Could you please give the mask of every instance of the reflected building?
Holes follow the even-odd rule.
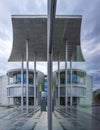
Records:
[[[85,71],[77,69],[72,69],[72,78],[71,76],[71,72],[69,68],[67,71],[67,101],[68,105],[70,105],[71,89],[70,89],[72,84],[72,104],[75,105],[92,105],[92,97],[93,81],[92,77],[88,75],[87,74]],[[12,105],[10,104],[17,105],[21,105],[21,96],[22,92],[21,83],[21,69],[13,69],[15,70],[10,70],[8,71],[6,76],[0,76],[0,103],[3,104],[7,104]],[[65,81],[65,70],[63,69],[64,70],[60,70],[60,82],[58,82],[58,71],[53,72],[54,90],[55,91],[52,91],[55,104],[58,105],[58,98],[60,102],[59,105],[65,105],[66,86]],[[36,97],[37,105],[40,105],[41,103],[41,96],[45,95],[44,94],[44,92],[47,99],[47,83],[47,75],[45,75],[41,72],[40,71],[36,71]],[[34,70],[29,69],[29,76],[28,80],[29,84],[28,87],[29,105],[34,105]],[[23,74],[23,104],[26,105],[26,69],[24,69]],[[57,83],[60,83],[60,90],[58,93],[58,88],[59,84]],[[42,88],[40,88],[40,84],[42,81]],[[60,95],[59,93],[60,91]]]
[[[21,103],[21,95],[22,91],[21,84],[21,69],[13,69],[15,70],[10,70],[8,71],[6,76],[1,76],[0,81],[0,88],[1,102],[3,104],[7,104],[20,105]],[[34,70],[29,70],[29,76],[28,81],[29,83],[28,88],[29,86],[28,91],[29,101],[29,105],[34,105]],[[40,104],[40,100],[41,96],[39,90],[39,85],[40,81],[44,81],[44,74],[42,72],[38,71],[36,71],[36,94],[37,104]],[[23,104],[26,105],[26,69],[24,69],[23,74]]]
[[[72,69],[72,76],[71,78],[71,73],[69,68],[67,71],[67,101],[70,106],[70,98],[72,93],[72,104],[75,105],[92,105],[92,94],[93,84],[93,80],[91,76],[87,75],[85,71],[77,69]],[[58,102],[57,104],[58,98],[61,98],[59,99],[60,101],[60,105],[65,105],[65,97],[66,93],[65,95],[66,92],[65,85],[66,87],[65,82],[65,70],[60,70],[60,95],[58,95],[59,91],[58,93],[58,71],[55,71],[53,74],[55,81],[55,101],[57,106]],[[72,91],[71,91],[70,87],[71,88],[72,85]]]

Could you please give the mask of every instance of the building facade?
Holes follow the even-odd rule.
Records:
[[[0,100],[1,104],[7,104],[20,105],[21,103],[21,92],[22,94],[21,85],[21,69],[16,69],[8,71],[6,76],[1,76],[0,79]],[[29,76],[28,80],[29,84],[28,92],[29,100],[29,105],[34,105],[34,70],[29,70]],[[44,74],[42,72],[38,71],[36,71],[36,96],[37,104],[40,104],[40,100],[41,96],[39,91],[39,87],[40,81],[44,82]],[[24,69],[23,74],[23,104],[26,105],[26,69]]]
[[[71,80],[71,76],[70,69],[68,69],[67,72],[67,102],[69,106],[70,104],[71,92],[72,94],[72,105],[92,105],[92,94],[93,84],[93,80],[91,76],[87,75],[85,71],[77,69],[72,69],[72,82]],[[13,69],[15,70],[10,70],[8,71],[6,76],[0,76],[0,104],[7,105],[21,105],[21,92],[22,94],[21,85],[21,69]],[[54,91],[54,99],[55,105],[58,105],[58,98],[60,102],[59,105],[65,105],[65,97],[66,93],[65,84],[65,70],[60,70],[60,88],[58,88],[59,84],[58,86],[58,71],[53,72],[53,76],[54,84],[55,82],[53,93]],[[41,103],[41,97],[43,92],[47,93],[47,76],[45,76],[42,72],[38,71],[36,71],[36,100],[38,105],[42,104]],[[29,101],[29,105],[34,105],[34,70],[29,70],[29,87],[28,91]],[[24,69],[23,74],[23,104],[26,105],[26,69]],[[42,88],[40,88],[40,83],[42,83]],[[71,84],[72,86],[72,93],[71,90]],[[58,89],[59,89],[60,93],[59,95]]]
[[[67,102],[70,106],[70,100],[72,94],[72,105],[92,105],[92,93],[93,85],[93,81],[92,77],[87,75],[85,71],[76,69],[72,69],[72,76],[69,68],[67,71]],[[66,88],[65,79],[66,81],[65,76],[65,70],[60,70],[60,88],[57,87],[59,86],[58,83],[59,83],[58,80],[58,71],[55,71],[53,75],[55,82],[55,99],[56,105],[65,105],[65,96],[66,91],[65,86]],[[60,104],[58,104],[58,101],[60,101]],[[72,86],[72,91],[71,89]],[[59,93],[60,90],[60,95]]]

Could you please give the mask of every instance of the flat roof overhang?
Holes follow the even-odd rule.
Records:
[[[23,15],[12,15],[13,36],[13,44],[12,51],[10,56],[9,61],[21,61],[21,60],[23,56],[23,60],[26,60],[26,39],[29,39],[29,61],[34,61],[34,56],[36,53],[36,60],[39,61],[47,61],[47,16]],[[80,36],[81,26],[82,16],[78,15],[76,16],[58,15],[60,16],[56,16],[54,23],[53,40],[53,61],[58,61],[58,60],[60,56],[60,61],[65,61],[65,56],[66,40],[68,44],[68,60],[69,62],[72,57],[72,61],[84,61],[84,59],[81,51],[80,42]]]

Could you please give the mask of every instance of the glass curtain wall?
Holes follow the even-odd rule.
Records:
[[[16,73],[14,74],[13,75],[13,84],[21,84],[21,73]],[[33,84],[34,74],[33,73],[29,73],[29,84]],[[26,73],[24,73],[23,76],[23,83],[26,84]]]

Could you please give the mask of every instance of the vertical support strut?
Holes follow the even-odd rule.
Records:
[[[53,28],[55,15],[56,9],[56,0],[48,0],[48,12],[47,27],[47,53],[48,67],[48,130],[52,130],[52,90],[51,92],[52,84],[52,48],[53,34]]]
[[[58,65],[58,108],[60,105],[60,58],[59,56]]]
[[[52,130],[52,89],[51,91],[52,85],[52,54],[49,54],[48,59],[48,127],[49,129],[47,130]]]
[[[70,105],[72,108],[72,60],[70,60]]]
[[[36,54],[34,54],[34,109],[36,106]]]
[[[67,93],[68,89],[67,80],[67,67],[68,55],[68,46],[66,41],[66,53],[65,51],[66,56],[64,57],[66,57],[65,62],[65,85],[66,83],[65,92],[65,99],[66,111],[67,109]]]
[[[29,49],[28,51],[29,43],[29,39],[27,39],[26,42],[26,112],[28,113],[29,102],[28,104],[29,100],[29,95],[28,91],[29,83],[29,61],[28,57]]]
[[[23,114],[23,59],[22,57],[21,64],[21,111]]]

